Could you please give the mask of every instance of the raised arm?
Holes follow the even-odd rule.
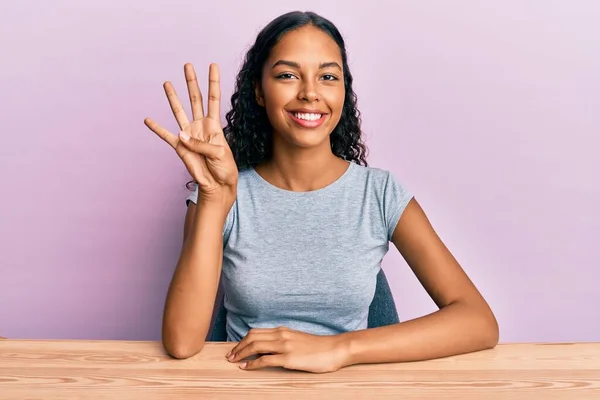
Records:
[[[171,108],[181,130],[179,135],[174,135],[148,118],[144,121],[147,126],[172,147],[183,161],[188,171],[198,185],[197,203],[189,206],[186,214],[183,247],[169,288],[164,311],[162,335],[163,344],[168,353],[177,358],[187,358],[202,350],[210,324],[221,270],[223,243],[222,234],[227,215],[236,198],[238,174],[236,165],[220,124],[220,88],[218,67],[214,64],[210,66],[209,85],[208,116],[204,115],[202,97],[194,69],[189,63],[184,68],[192,110],[193,120],[189,121],[170,81],[163,84]]]

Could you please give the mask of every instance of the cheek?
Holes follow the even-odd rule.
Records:
[[[270,79],[263,82],[263,93],[265,100],[272,104],[278,104],[284,103],[289,101],[290,96],[294,96],[295,90],[298,90],[292,85],[287,84],[282,84]]]
[[[281,88],[277,88],[272,85],[265,85],[263,94],[264,104],[267,111],[270,115],[274,112],[280,112],[287,102],[288,102],[285,90],[281,90]]]
[[[269,97],[265,97],[265,109],[268,117],[272,125],[277,125],[278,121],[282,118],[282,107],[277,98]]]
[[[277,98],[265,96],[265,109],[269,122],[273,128],[278,129],[284,129],[285,124],[284,121],[284,116],[282,112],[282,108],[283,106]]]
[[[342,90],[331,91],[327,99],[327,102],[332,110],[334,114],[340,115],[342,111],[345,99],[345,92],[342,88]]]

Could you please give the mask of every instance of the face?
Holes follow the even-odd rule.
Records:
[[[306,26],[290,32],[283,36],[273,49],[263,68],[263,78],[260,86],[255,89],[258,103],[265,108],[270,122],[274,129],[274,142],[282,139],[285,143],[304,148],[319,146],[330,146],[329,136],[340,120],[345,94],[343,64],[339,47],[329,35],[317,28],[310,26]]]

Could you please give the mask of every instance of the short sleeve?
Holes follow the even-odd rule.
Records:
[[[198,194],[198,185],[196,184],[194,184],[194,189],[188,196],[186,200],[186,206],[189,206],[190,201],[194,203],[195,204],[197,204]]]
[[[385,219],[388,241],[391,241],[395,229],[403,213],[413,196],[411,192],[399,181],[395,177],[391,172],[388,172],[383,195],[383,204],[384,208],[383,213]]]
[[[229,212],[224,225],[223,232],[223,245],[226,246],[232,230],[234,222],[235,217],[235,213],[237,202],[232,206],[232,208]],[[196,183],[194,190],[187,196],[186,201],[186,205],[189,206],[190,201],[197,205],[198,195],[198,186]]]

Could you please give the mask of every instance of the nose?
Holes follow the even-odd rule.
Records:
[[[298,94],[298,99],[300,100],[309,102],[318,101],[320,97],[317,90],[317,86],[314,82],[310,81],[305,81],[300,90]]]

